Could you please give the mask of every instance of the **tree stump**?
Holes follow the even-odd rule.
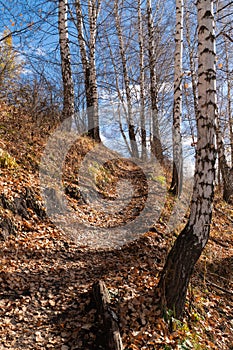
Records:
[[[92,288],[94,299],[96,303],[97,309],[103,321],[104,333],[105,334],[106,350],[123,350],[123,346],[119,330],[117,315],[111,310],[110,305],[110,300],[108,291],[104,282],[103,281],[99,281],[94,284]]]

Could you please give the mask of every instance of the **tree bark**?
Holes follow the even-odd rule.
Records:
[[[146,136],[145,115],[145,75],[144,68],[145,70],[144,63],[144,43],[142,22],[141,5],[141,0],[138,0],[138,36],[139,45],[140,71],[140,112],[141,134],[141,157],[144,161],[147,157],[147,149]]]
[[[190,16],[189,18],[190,13],[188,7],[187,9],[187,4],[185,4],[185,16],[186,32],[186,36],[187,44],[189,52],[189,62],[191,74],[192,86],[193,99],[195,116],[197,116],[198,112],[198,105],[197,86],[197,76],[195,66],[195,46],[192,39],[191,40],[190,25]]]
[[[229,131],[230,139],[231,157],[231,166],[233,169],[233,123],[232,106],[231,79],[230,72],[229,57],[229,53],[228,42],[226,38],[224,38],[225,44],[225,54],[226,68],[227,88],[227,95],[228,107],[228,111]]]
[[[119,124],[120,131],[125,143],[127,150],[129,154],[132,154],[131,148],[126,135],[122,124],[121,115],[121,107],[126,117],[127,115],[127,109],[125,106],[124,102],[124,98],[122,94],[122,90],[120,89],[119,82],[118,73],[116,64],[109,39],[106,32],[106,38],[110,54],[110,56],[112,64],[114,70],[115,78],[115,83],[118,99],[119,99],[116,113]]]
[[[150,81],[150,92],[151,102],[152,124],[152,137],[151,148],[152,152],[159,162],[163,163],[164,159],[163,154],[163,150],[160,135],[158,116],[158,107],[157,103],[158,97],[158,93],[156,85],[155,59],[155,48],[154,29],[152,11],[151,0],[147,0],[147,17],[148,39],[148,53],[149,59]]]
[[[123,39],[122,30],[120,22],[119,10],[118,5],[118,0],[115,0],[114,5],[114,10],[115,20],[119,45],[123,74],[127,104],[128,123],[129,137],[131,149],[131,153],[133,157],[138,158],[139,156],[137,143],[136,138],[135,129],[133,119],[133,114],[131,96],[129,81],[129,77],[127,67],[127,61],[125,51],[124,43]]]
[[[157,292],[160,299],[161,307],[162,311],[173,310],[173,315],[177,318],[181,318],[183,314],[188,284],[194,267],[204,248],[208,240],[212,215],[212,205],[214,193],[215,168],[216,154],[216,117],[217,113],[216,96],[216,70],[215,63],[216,62],[214,25],[213,4],[213,0],[197,0],[198,20],[198,55],[199,59],[198,76],[198,94],[199,102],[197,120],[197,131],[198,135],[195,167],[194,184],[189,219],[185,227],[180,234],[168,255],[158,286]]]
[[[233,198],[233,168],[229,167],[225,153],[225,148],[224,146],[222,134],[220,128],[219,122],[218,120],[217,127],[217,143],[218,155],[220,171],[222,176],[223,188],[223,199],[228,203],[232,202]]]
[[[103,281],[99,281],[93,285],[92,289],[97,308],[103,320],[105,339],[105,348],[108,350],[123,350],[123,346],[120,334],[116,314],[110,309],[110,300],[109,296],[108,291],[104,282]]]
[[[85,87],[86,103],[88,119],[88,135],[96,141],[99,142],[101,141],[100,136],[99,125],[98,102],[97,77],[96,71],[95,56],[96,33],[97,27],[97,19],[101,3],[98,0],[97,5],[94,0],[88,0],[88,10],[89,32],[89,39],[85,37],[83,27],[83,18],[81,0],[76,0],[76,12],[77,22],[78,38],[81,56],[82,64],[84,75]],[[89,52],[89,57],[88,57],[86,45],[88,46]]]
[[[98,103],[97,79],[95,59],[95,48],[97,25],[97,18],[98,14],[95,0],[88,0],[88,12],[90,33],[89,46],[89,88],[87,92],[87,106],[88,118],[89,122],[88,129],[89,135],[96,141],[100,142],[99,126]],[[100,3],[98,0],[99,5],[100,7]]]
[[[67,0],[59,0],[58,9],[58,21],[59,37],[60,51],[62,72],[63,88],[63,103],[62,122],[68,118],[72,118],[74,115],[74,88],[72,76],[71,65],[70,52],[68,35],[67,14],[68,9],[67,8]],[[69,124],[72,122],[69,120]]]
[[[183,0],[176,0],[176,24],[175,47],[175,60],[174,83],[174,94],[173,117],[173,170],[172,181],[170,189],[171,193],[176,196],[180,196],[182,190],[183,172],[183,166],[182,143],[181,128],[182,106],[182,78],[183,70],[182,72],[183,50]]]
[[[115,0],[114,5],[114,13],[118,39],[119,43],[119,47],[122,65],[124,82],[126,95],[127,104],[128,130],[129,137],[131,148],[131,155],[136,158],[138,158],[139,154],[137,144],[134,124],[133,119],[132,103],[131,98],[130,84],[128,72],[127,67],[127,62],[123,38],[121,25],[120,20],[118,4],[118,0]]]

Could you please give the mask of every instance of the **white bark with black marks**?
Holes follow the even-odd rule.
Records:
[[[61,61],[62,72],[63,88],[63,108],[62,119],[63,121],[68,118],[72,118],[74,115],[74,88],[72,75],[71,64],[70,49],[69,45],[68,30],[67,17],[68,5],[67,0],[59,0],[58,7],[58,20],[59,38]]]
[[[229,42],[227,38],[224,38],[225,44],[225,56],[226,68],[227,88],[228,113],[229,129],[230,140],[231,154],[231,166],[233,169],[233,122],[232,103],[232,89],[231,76],[230,72],[231,72],[230,68],[229,57]]]
[[[125,51],[125,47],[123,37],[121,24],[119,12],[118,0],[114,0],[114,9],[115,21],[117,32],[118,39],[119,43],[119,48],[121,59],[125,89],[126,94],[127,106],[128,131],[131,149],[131,155],[134,157],[138,158],[139,154],[136,139],[135,128],[133,118],[132,104],[130,87],[130,83],[127,66],[127,60]]]
[[[139,51],[140,79],[140,112],[141,134],[141,157],[143,161],[147,158],[146,143],[146,137],[145,116],[145,80],[144,53],[145,49],[144,47],[143,26],[142,16],[141,11],[141,0],[138,0],[138,8],[137,6],[138,14],[138,37],[139,47]]]
[[[174,93],[173,116],[173,174],[170,192],[178,196],[180,195],[182,190],[183,172],[183,166],[182,143],[181,129],[182,107],[182,95],[183,59],[183,17],[184,7],[183,0],[176,0],[176,23],[175,46],[175,59],[174,82]]]
[[[175,317],[181,318],[183,314],[188,285],[193,269],[203,250],[208,240],[212,215],[212,206],[214,194],[215,169],[216,153],[216,120],[217,112],[216,89],[216,58],[214,24],[213,0],[197,0],[198,20],[198,58],[199,62],[198,71],[198,97],[197,134],[198,132],[194,181],[193,193],[190,210],[190,217],[185,227],[176,240],[168,256],[163,270],[161,276],[157,290],[162,310],[172,310]]]
[[[88,134],[95,140],[99,142],[100,141],[99,124],[98,101],[97,78],[95,52],[96,42],[97,24],[97,20],[101,4],[101,1],[88,0],[88,12],[89,34],[89,38],[85,37],[84,30],[83,20],[82,5],[81,0],[76,0],[75,6],[76,8],[77,25],[78,37],[79,44],[83,71],[85,84],[86,105],[87,109],[88,121]]]
[[[152,125],[152,131],[151,150],[154,155],[159,161],[162,164],[164,159],[163,152],[160,134],[158,115],[158,90],[156,80],[155,54],[155,46],[154,29],[151,0],[147,0],[147,18],[148,40],[148,56],[149,60],[150,82],[150,93],[151,103]]]

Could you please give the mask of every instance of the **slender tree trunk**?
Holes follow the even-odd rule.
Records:
[[[97,80],[95,60],[95,53],[96,33],[98,12],[100,7],[100,0],[96,6],[96,2],[93,0],[88,0],[88,8],[89,30],[89,42],[87,43],[88,38],[85,38],[83,27],[83,21],[82,6],[80,0],[76,0],[76,12],[77,22],[78,38],[80,50],[85,83],[86,105],[87,109],[88,121],[88,133],[95,141],[100,142],[99,124],[98,105],[98,99]],[[88,58],[86,46],[88,43],[89,54]]]
[[[63,90],[63,105],[62,122],[66,119],[74,116],[74,89],[72,75],[71,67],[70,52],[68,35],[67,14],[68,9],[67,8],[67,0],[59,0],[58,9],[58,18],[59,40],[60,47],[61,63],[62,70]]]
[[[123,73],[124,83],[125,87],[127,104],[128,120],[129,137],[130,141],[132,156],[138,158],[139,154],[136,139],[135,129],[133,119],[132,103],[131,99],[130,84],[128,72],[127,67],[127,63],[125,51],[123,38],[121,25],[120,21],[118,4],[118,0],[115,0],[114,4],[114,8],[115,20],[117,32],[119,43],[120,54],[121,58]]]
[[[197,131],[198,135],[193,192],[190,211],[190,216],[188,222],[176,240],[174,245],[168,255],[158,286],[158,293],[163,311],[171,309],[176,318],[181,318],[184,310],[186,296],[188,284],[194,267],[204,248],[208,240],[212,215],[212,205],[214,193],[215,168],[216,152],[216,116],[217,112],[216,97],[216,70],[215,63],[216,62],[214,24],[213,5],[213,0],[197,0],[198,20],[198,55],[199,59],[198,76],[198,93],[199,103],[197,119]]]
[[[182,106],[182,78],[183,70],[182,72],[183,50],[183,0],[176,0],[176,24],[175,47],[175,60],[174,83],[174,95],[173,118],[173,168],[172,181],[170,189],[170,192],[176,196],[180,195],[182,190],[183,172],[183,166],[182,143],[181,128]]]
[[[233,169],[233,122],[232,105],[231,101],[232,97],[231,88],[231,80],[230,73],[229,60],[228,45],[227,40],[228,39],[224,38],[225,42],[225,52],[226,68],[227,86],[227,90],[228,108],[228,112],[229,130],[230,140],[231,146],[230,144],[231,150],[231,166]]]
[[[138,36],[139,44],[140,70],[140,111],[141,133],[141,143],[142,141],[141,156],[142,160],[144,160],[147,158],[146,143],[146,137],[145,116],[145,83],[144,62],[144,47],[143,30],[142,23],[141,4],[141,0],[138,0]]]
[[[190,135],[192,139],[192,146],[196,145],[195,144],[196,135],[195,134],[195,128],[192,122],[193,115],[193,111],[192,110],[190,101],[189,96],[188,89],[187,91],[185,86],[184,96],[183,94],[184,98],[185,107],[187,111],[186,116],[186,118],[188,121],[190,129]],[[195,114],[196,116],[196,113]]]
[[[154,29],[152,11],[151,0],[147,0],[147,16],[148,38],[148,53],[149,59],[150,81],[150,89],[152,120],[152,140],[151,144],[152,148],[152,152],[161,164],[164,161],[162,145],[160,135],[158,116],[158,111],[157,98],[158,93],[156,83],[155,60],[155,46]]]
[[[197,116],[198,112],[198,107],[197,88],[197,76],[195,66],[195,59],[194,61],[195,55],[195,50],[193,41],[191,39],[190,27],[190,23],[189,12],[187,8],[187,4],[186,3],[185,10],[185,14],[186,32],[186,36],[187,44],[189,52],[189,62],[191,74],[192,86],[193,97],[194,107],[195,116]]]
[[[95,59],[95,44],[96,40],[97,18],[97,9],[95,0],[88,0],[88,8],[89,26],[90,30],[89,49],[89,70],[90,68],[89,77],[89,88],[87,93],[88,109],[88,116],[89,124],[88,126],[89,134],[95,141],[100,141],[99,126],[98,103],[97,79]]]
[[[227,162],[227,159],[225,153],[225,149],[222,134],[220,128],[219,122],[218,120],[217,127],[217,147],[218,151],[219,167],[221,172],[223,184],[223,198],[226,202],[230,203],[232,201],[233,197],[233,168],[230,168]]]
[[[110,54],[110,56],[114,70],[115,78],[115,84],[118,97],[119,101],[118,104],[117,113],[120,131],[126,145],[126,146],[128,153],[132,155],[132,153],[129,142],[128,143],[127,137],[123,128],[121,117],[121,108],[122,108],[125,114],[126,117],[127,115],[127,109],[126,109],[124,104],[124,100],[121,89],[120,90],[119,84],[118,73],[115,60],[114,57],[114,55],[112,51],[111,45],[106,32],[106,37]]]

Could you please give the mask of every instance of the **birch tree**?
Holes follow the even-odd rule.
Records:
[[[222,1],[218,2],[217,15],[217,20],[219,36],[218,47],[218,76],[219,80],[218,87],[221,104],[219,102],[219,117],[217,121],[217,137],[219,168],[222,179],[223,197],[224,200],[229,203],[233,201],[233,168],[232,164],[233,158],[233,131],[232,108],[232,93],[231,95],[232,67],[231,62],[229,58],[231,53],[230,48],[230,40],[229,35],[231,35],[232,12],[230,6],[232,7],[232,2]],[[228,160],[227,147],[227,143],[230,143],[230,156]],[[226,137],[226,132],[228,128],[228,134]],[[225,118],[225,121],[221,120]]]
[[[228,114],[229,130],[230,145],[231,151],[231,165],[233,169],[233,122],[232,103],[232,87],[230,70],[229,57],[228,39],[226,38],[224,38],[225,50],[225,57],[226,69],[227,89],[227,110]]]
[[[219,120],[218,119],[217,128],[217,143],[218,155],[220,171],[222,176],[223,188],[223,199],[227,202],[229,203],[233,198],[233,168],[230,168],[230,167],[227,160],[224,142],[220,126]]]
[[[152,140],[151,144],[152,152],[158,160],[162,163],[163,161],[163,153],[161,140],[160,135],[158,116],[158,92],[156,80],[155,61],[155,47],[154,28],[152,12],[151,0],[147,0],[147,18],[148,40],[148,56],[149,60],[150,82],[150,92],[151,102],[152,124]]]
[[[101,1],[88,0],[88,13],[89,35],[85,35],[82,8],[81,0],[76,0],[75,6],[76,10],[77,23],[78,39],[81,56],[82,66],[84,77],[85,85],[86,103],[88,119],[88,135],[98,142],[100,141],[99,123],[98,104],[97,74],[96,71],[96,59],[95,54],[96,48],[97,20],[101,5]]]
[[[106,38],[110,55],[112,65],[114,72],[115,87],[117,94],[118,99],[117,108],[117,112],[118,120],[120,131],[126,146],[126,148],[129,154],[131,154],[132,153],[131,148],[126,135],[122,124],[122,120],[121,115],[123,111],[125,117],[127,118],[127,108],[124,103],[124,99],[122,89],[120,89],[119,78],[119,76],[116,63],[114,58],[114,54],[111,47],[111,44],[108,37],[106,32]],[[110,92],[111,96],[112,92]]]
[[[170,192],[176,196],[181,194],[182,187],[183,169],[182,143],[181,128],[182,106],[182,78],[183,70],[182,72],[183,50],[183,10],[184,6],[183,4],[183,0],[176,0],[176,23],[175,46],[175,59],[174,82],[174,95],[173,118],[173,166],[172,181],[170,189]]]
[[[115,21],[117,33],[119,44],[119,48],[121,59],[123,74],[124,83],[126,96],[127,106],[128,131],[131,148],[131,152],[132,156],[138,158],[139,156],[138,148],[136,140],[136,136],[133,118],[132,100],[131,98],[130,83],[128,71],[127,66],[127,61],[122,31],[120,20],[118,1],[119,0],[115,0],[114,5],[114,9]]]
[[[189,59],[190,75],[191,73],[192,88],[193,100],[195,116],[197,115],[198,111],[197,87],[197,78],[195,62],[196,53],[195,46],[195,41],[196,41],[194,37],[191,37],[191,28],[190,13],[188,7],[187,9],[187,4],[186,2],[184,7],[185,11],[185,14],[184,19],[185,17],[186,35],[186,39],[188,51]]]
[[[171,310],[176,318],[181,318],[183,313],[188,285],[193,269],[203,250],[208,240],[212,215],[212,206],[214,194],[215,167],[216,153],[216,116],[217,112],[216,97],[216,68],[215,66],[216,58],[213,5],[213,0],[197,0],[198,20],[198,57],[199,61],[198,70],[198,98],[199,102],[197,120],[197,141],[195,171],[193,193],[191,203],[189,219],[185,227],[181,232],[168,255],[158,286],[158,295],[160,299],[160,303],[164,311]]]
[[[58,7],[58,18],[59,40],[60,47],[61,65],[62,72],[63,90],[63,107],[62,120],[73,117],[74,115],[74,88],[72,76],[71,66],[70,51],[68,35],[67,14],[68,9],[68,5],[67,0],[59,0]]]
[[[138,18],[138,32],[139,50],[139,54],[140,76],[140,111],[141,133],[141,141],[142,145],[141,152],[141,156],[142,160],[145,160],[147,156],[146,147],[147,147],[146,140],[146,136],[145,115],[145,80],[144,53],[144,44],[142,20],[141,7],[141,0],[138,0],[137,4]]]

